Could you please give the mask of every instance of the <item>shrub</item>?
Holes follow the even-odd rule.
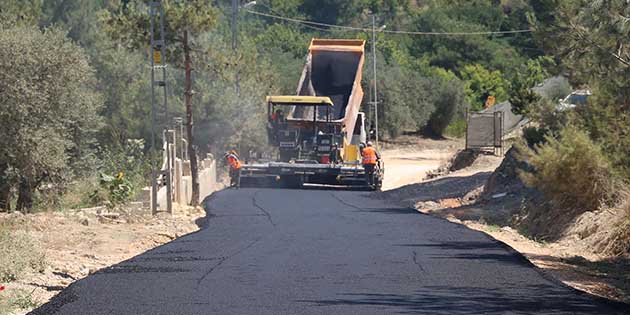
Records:
[[[444,132],[445,135],[450,137],[461,138],[465,136],[466,135],[467,123],[465,119],[457,119],[449,124],[446,128]]]
[[[133,186],[130,181],[127,180],[123,172],[120,172],[114,176],[107,175],[101,172],[99,180],[100,188],[95,190],[90,196],[90,198],[94,204],[105,204],[108,208],[113,209],[123,205],[128,202],[133,195]]]
[[[432,96],[432,100],[435,109],[429,118],[428,125],[434,134],[439,135],[443,135],[447,127],[452,121],[458,117],[462,117],[463,115],[466,102],[464,98],[463,89],[463,85],[460,81],[440,79],[436,86]]]
[[[561,131],[558,139],[547,135],[545,144],[536,145],[534,149],[525,149],[528,160],[535,169],[532,173],[522,172],[521,177],[526,184],[540,190],[553,205],[568,210],[594,210],[610,195],[612,179],[612,172],[608,161],[597,144],[593,143],[585,132],[579,130],[574,127],[570,126]]]
[[[541,144],[543,144],[545,140],[545,137],[548,133],[549,132],[545,129],[537,127],[527,127],[523,129],[523,137],[529,147],[532,148],[536,145]]]

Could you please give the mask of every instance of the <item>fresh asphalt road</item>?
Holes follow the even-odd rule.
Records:
[[[207,201],[208,216],[203,229],[94,274],[73,284],[47,304],[36,310],[33,314],[390,314],[394,313],[471,314],[515,313],[526,314],[604,314],[630,312],[625,306],[592,298],[544,277],[521,256],[481,233],[370,197],[368,192],[320,190],[241,189],[220,191]]]

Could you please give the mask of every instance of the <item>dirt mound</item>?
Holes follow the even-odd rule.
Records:
[[[432,179],[444,176],[456,171],[466,168],[470,166],[475,162],[479,155],[479,151],[466,149],[457,151],[449,161],[435,170],[427,172],[425,179]]]
[[[498,196],[512,195],[513,196],[517,195],[522,196],[536,194],[535,190],[527,187],[523,182],[519,176],[519,172],[524,171],[532,171],[532,167],[527,163],[518,159],[518,149],[512,147],[507,152],[503,161],[500,165],[490,177],[484,188],[483,192],[481,196],[483,200],[488,200]]]

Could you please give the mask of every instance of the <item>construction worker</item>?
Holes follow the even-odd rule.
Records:
[[[374,175],[379,159],[380,161],[380,156],[374,147],[372,142],[368,141],[366,147],[361,151],[362,157],[362,163],[365,171],[366,177],[367,182],[369,186],[374,186]]]
[[[235,150],[232,150],[232,151],[225,154],[224,157],[229,165],[230,167],[230,187],[237,187],[239,184],[240,174],[240,170],[242,166],[238,155]]]

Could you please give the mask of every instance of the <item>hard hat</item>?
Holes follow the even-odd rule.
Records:
[[[367,145],[369,147],[373,146],[373,144],[370,140],[369,142],[368,140]]]

